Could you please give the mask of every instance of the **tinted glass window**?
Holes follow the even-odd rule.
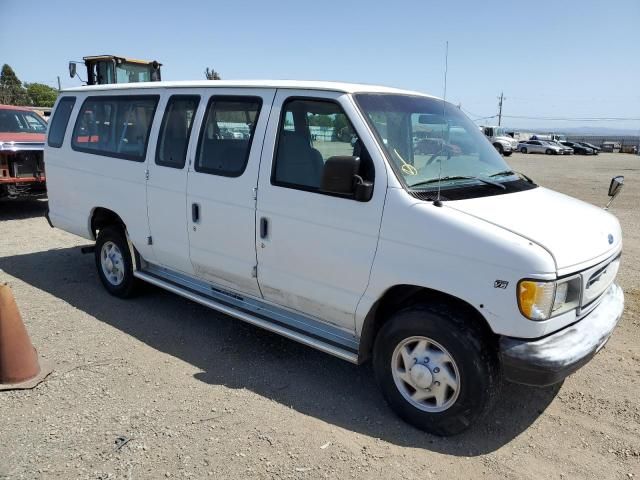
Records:
[[[198,105],[200,97],[196,96],[174,95],[169,100],[166,107],[158,139],[158,143],[156,149],[156,164],[174,168],[184,168],[187,150],[194,115]]]
[[[75,103],[75,97],[65,97],[60,100],[50,124],[48,136],[48,145],[52,147],[59,148],[62,146],[68,122]]]
[[[87,98],[83,104],[75,124],[72,141],[72,146],[74,150],[136,161],[145,161],[146,149],[154,114],[158,101],[158,95],[147,95],[145,96],[104,96]]]
[[[360,156],[364,164],[364,153],[360,142],[351,124],[343,110],[337,103],[319,100],[295,99],[285,103],[280,124],[278,145],[272,181],[276,184],[314,191],[319,189],[321,183],[325,161],[332,156]]]
[[[261,106],[261,99],[254,97],[212,97],[209,102],[199,141],[198,152],[195,167],[196,171],[231,177],[238,177],[244,172],[248,159],[255,126],[257,122]]]
[[[24,110],[8,108],[4,109],[0,109],[0,132],[23,133],[45,133],[46,129],[46,124],[44,120],[35,113]]]

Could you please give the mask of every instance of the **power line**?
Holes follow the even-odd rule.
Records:
[[[464,111],[467,115],[471,116],[473,121],[477,121],[489,119],[494,118],[498,115],[486,116],[481,116],[470,111],[460,106],[460,109]]]

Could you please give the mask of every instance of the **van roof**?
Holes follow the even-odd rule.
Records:
[[[76,92],[143,89],[174,88],[200,88],[204,87],[215,88],[265,88],[288,89],[323,90],[351,93],[391,93],[417,95],[433,98],[435,97],[418,92],[382,86],[341,82],[319,81],[277,80],[199,80],[195,81],[176,81],[144,82],[87,86],[82,86],[65,89],[64,92]]]

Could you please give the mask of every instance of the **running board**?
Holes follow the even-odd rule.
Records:
[[[300,328],[296,328],[274,318],[263,315],[273,309],[257,308],[261,313],[260,315],[232,305],[218,298],[179,284],[173,278],[169,280],[156,273],[157,267],[151,267],[156,271],[152,272],[137,270],[133,272],[135,277],[217,311],[293,340],[352,363],[358,364],[357,341],[352,338],[345,338],[340,342],[348,345],[341,345],[336,341],[329,338],[323,338],[317,333],[305,332]],[[247,304],[247,308],[251,308],[251,304]],[[236,302],[239,297],[235,296]],[[214,289],[212,293],[216,293]],[[335,337],[334,333],[331,337]]]

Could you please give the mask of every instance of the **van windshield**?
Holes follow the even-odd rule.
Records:
[[[378,138],[391,164],[407,187],[419,189],[437,189],[439,184],[442,189],[462,187],[482,183],[482,177],[500,182],[514,180],[515,174],[475,124],[456,107],[441,100],[426,97],[397,94],[355,94],[356,101]]]

